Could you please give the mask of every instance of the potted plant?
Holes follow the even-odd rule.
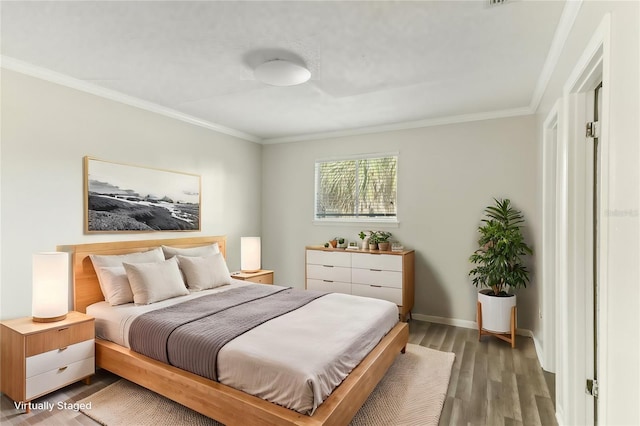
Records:
[[[524,217],[521,212],[513,208],[509,199],[494,199],[496,205],[488,206],[485,210],[486,218],[482,219],[482,225],[477,228],[480,235],[478,242],[479,247],[470,257],[470,262],[476,265],[468,274],[473,277],[473,284],[477,287],[486,288],[478,292],[478,320],[480,335],[485,329],[489,334],[500,333],[510,333],[512,346],[514,346],[516,294],[509,294],[509,290],[525,287],[529,279],[529,272],[523,262],[523,257],[528,254],[532,254],[532,249],[526,244],[520,227],[524,222]]]
[[[337,240],[337,248],[341,248],[344,249],[347,247],[347,243],[345,239],[345,238],[340,237],[336,237],[333,239]]]
[[[371,232],[369,238],[368,244],[369,248],[369,250],[377,250],[378,248],[378,238],[377,233],[373,232]]]
[[[390,247],[389,237],[390,238],[392,234],[390,232],[382,231],[377,231],[376,234],[378,244],[378,248],[381,250],[385,251],[389,251]]]
[[[369,247],[369,242],[371,231],[360,231],[358,235],[359,237],[362,241],[362,250],[367,250]],[[366,234],[369,233],[369,235]]]

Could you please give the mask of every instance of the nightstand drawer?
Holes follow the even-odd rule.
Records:
[[[396,305],[401,306],[402,304],[402,289],[397,288],[381,287],[369,285],[352,284],[352,294],[359,296],[368,297],[386,300],[396,304]]]
[[[94,321],[86,321],[80,323],[68,325],[37,333],[26,336],[26,357],[28,357],[50,351],[56,349],[67,347],[73,344],[88,340],[94,338]]]
[[[55,369],[66,366],[75,362],[94,357],[94,353],[95,344],[93,339],[71,345],[67,347],[53,350],[26,358],[26,377],[29,378],[46,372]]]
[[[264,274],[266,275],[262,275],[246,279],[245,281],[246,281],[263,284],[273,284],[273,274]]]
[[[375,285],[387,287],[391,287],[401,289],[402,287],[402,272],[391,271],[376,269],[354,269],[352,271],[352,283]]]
[[[81,379],[94,374],[95,368],[95,358],[91,357],[71,364],[50,370],[46,372],[26,379],[26,400],[34,399],[33,398],[77,381]]]

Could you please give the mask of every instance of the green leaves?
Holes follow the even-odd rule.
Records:
[[[471,263],[478,265],[468,273],[473,277],[473,284],[477,287],[491,287],[496,294],[505,291],[507,286],[516,288],[525,287],[529,280],[529,272],[523,262],[522,257],[533,252],[531,248],[525,243],[521,230],[521,226],[524,222],[524,218],[521,212],[513,208],[509,199],[499,200],[494,198],[495,206],[488,206],[485,210],[486,219],[482,219],[483,225],[478,228],[480,235],[478,241],[479,249],[472,254],[469,259]]]
[[[316,161],[316,218],[356,218],[379,217],[396,217],[397,181],[397,156],[323,161]]]

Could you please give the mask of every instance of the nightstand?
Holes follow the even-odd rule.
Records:
[[[239,280],[250,281],[255,283],[268,284],[273,284],[274,278],[274,271],[268,270],[260,270],[253,273],[235,272],[231,277]]]
[[[30,401],[65,386],[83,379],[87,379],[95,373],[95,336],[94,319],[87,315],[72,311],[61,321],[46,323],[33,322],[31,317],[4,321],[0,322],[1,368],[1,391],[15,402],[24,403],[17,406],[30,412]]]

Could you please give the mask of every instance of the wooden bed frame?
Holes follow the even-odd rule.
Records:
[[[216,382],[160,362],[108,341],[96,339],[96,365],[227,425],[347,425],[394,361],[398,353],[404,352],[408,339],[408,327],[406,323],[398,323],[318,408],[312,416],[307,416]],[[186,248],[218,243],[222,254],[226,256],[226,236],[216,236],[99,243],[58,246],[58,251],[70,252],[73,276],[74,310],[85,313],[87,305],[104,300],[94,269],[89,254],[111,255],[145,251],[163,245]]]

